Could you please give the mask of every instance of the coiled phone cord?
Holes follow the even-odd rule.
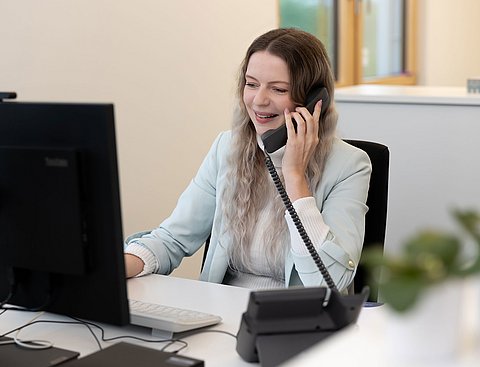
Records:
[[[280,179],[272,161],[269,155],[265,151],[265,163],[271,176],[277,190],[281,197],[281,198],[301,237],[310,254],[331,291],[338,291],[329,273],[305,230],[297,213],[292,204]]]

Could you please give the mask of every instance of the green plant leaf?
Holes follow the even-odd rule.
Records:
[[[448,267],[455,263],[459,254],[461,246],[459,240],[456,236],[438,231],[425,230],[421,232],[416,236],[410,239],[405,246],[405,253],[407,257],[409,257],[412,262],[432,258],[436,259]]]
[[[480,247],[480,215],[478,212],[471,210],[466,211],[462,211],[454,210],[452,213],[455,218],[460,225],[475,239]]]
[[[391,256],[384,254],[381,248],[366,249],[362,255],[362,261],[369,270],[369,274],[380,287],[380,297],[394,309],[400,312],[404,312],[412,307],[426,288],[452,278],[464,277],[480,273],[480,214],[474,210],[462,211],[456,210],[452,214],[461,227],[478,245],[477,256],[468,263],[461,256],[462,246],[461,237],[456,234],[438,230],[423,230],[414,235],[405,243],[399,256]]]
[[[395,310],[399,312],[404,312],[411,308],[417,301],[421,292],[426,286],[425,282],[414,277],[395,277],[383,284],[381,288],[381,293],[382,297],[387,304]]]

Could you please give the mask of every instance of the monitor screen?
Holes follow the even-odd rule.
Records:
[[[121,215],[115,138],[114,109],[113,104],[32,103],[0,102],[0,302],[32,309],[40,309],[90,320],[122,325],[129,322],[128,306],[123,255]]]

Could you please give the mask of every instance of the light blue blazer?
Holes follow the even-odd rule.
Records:
[[[177,267],[185,256],[191,256],[202,246],[208,236],[211,236],[207,256],[200,276],[201,280],[219,283],[223,280],[228,267],[228,247],[230,243],[228,233],[225,233],[221,206],[222,193],[225,185],[228,166],[227,161],[231,138],[231,131],[220,133],[216,139],[194,178],[180,197],[176,207],[170,216],[152,231],[137,233],[126,239],[126,245],[135,241],[149,248],[158,259],[158,274],[169,274]],[[314,194],[317,205],[322,214],[324,222],[331,228],[324,243],[316,246],[320,256],[340,291],[345,291],[353,279],[361,253],[363,244],[367,195],[371,170],[371,164],[367,153],[336,138],[326,164],[321,182]],[[285,260],[285,286],[301,285],[310,286],[326,285],[311,256],[300,256],[289,250]]]

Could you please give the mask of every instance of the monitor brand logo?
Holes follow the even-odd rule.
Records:
[[[54,158],[49,157],[45,157],[45,166],[49,167],[62,168],[67,168],[69,165],[69,163],[67,159],[63,158],[53,157]]]

